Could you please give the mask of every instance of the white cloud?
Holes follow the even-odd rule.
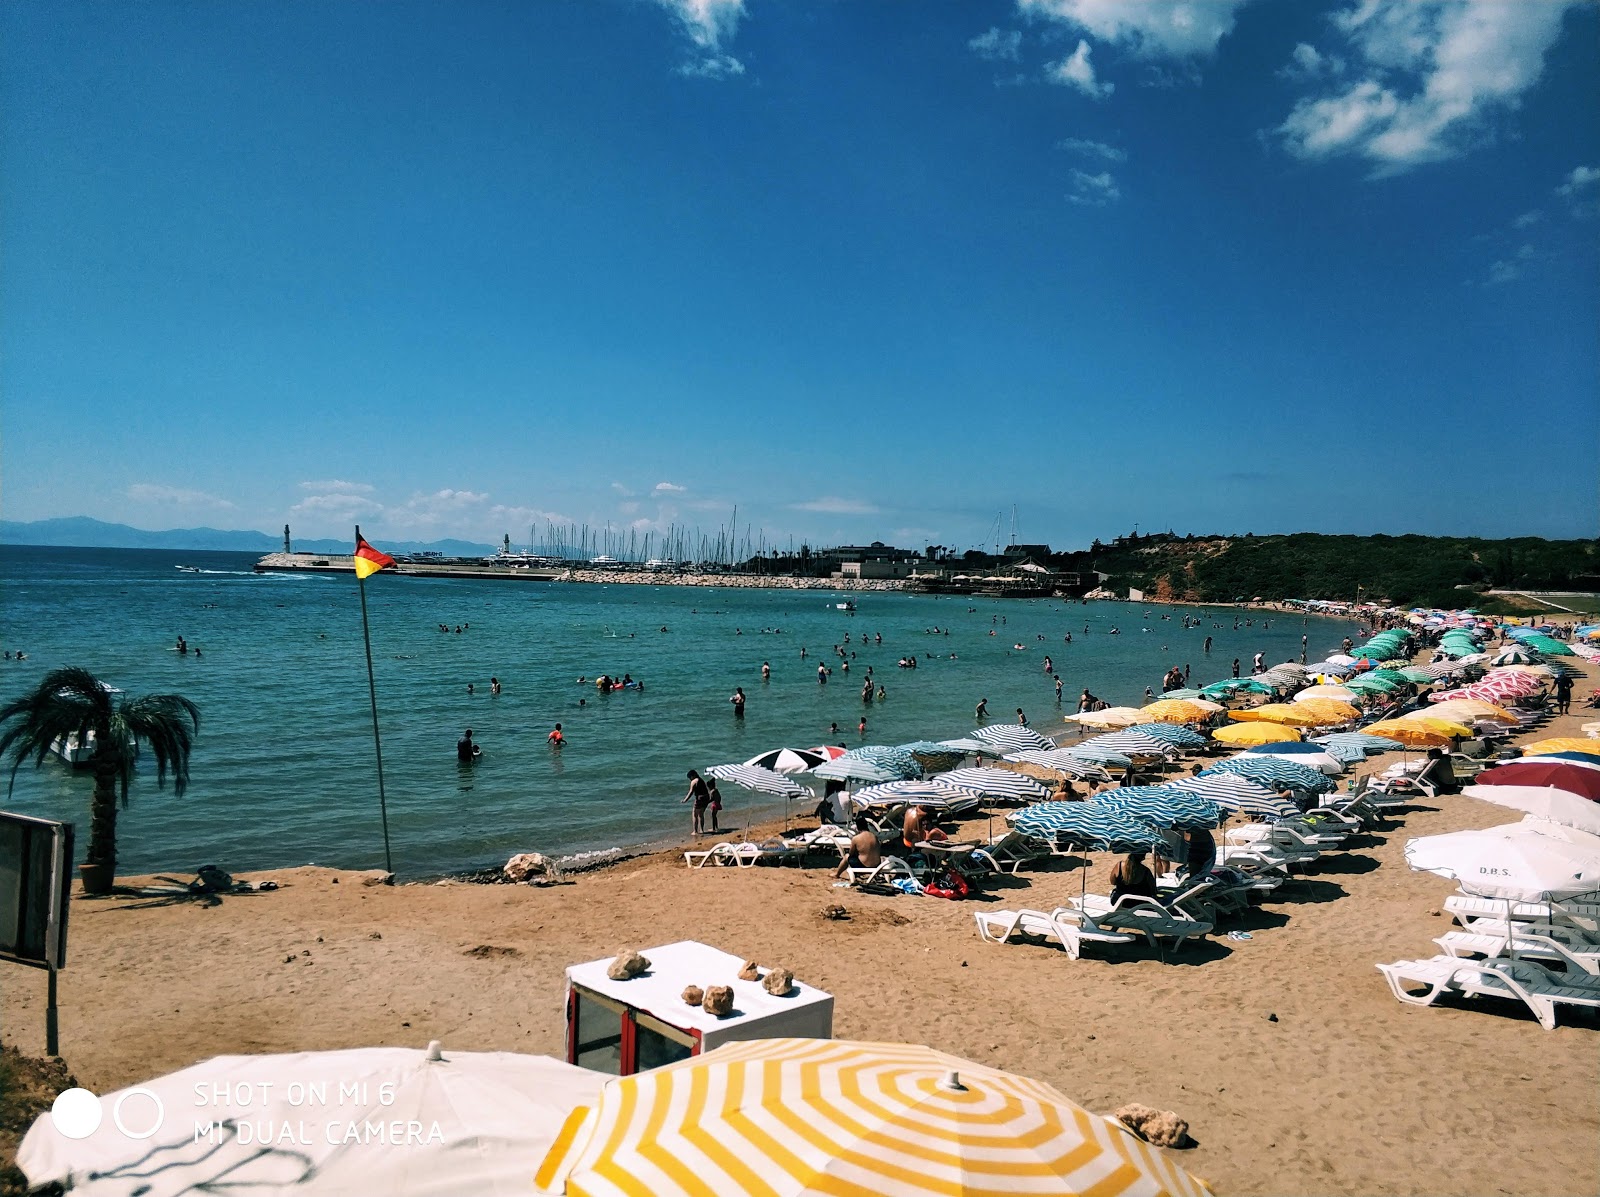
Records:
[[[1384,175],[1460,154],[1487,140],[1490,117],[1519,105],[1522,94],[1540,79],[1545,53],[1560,34],[1564,13],[1583,0],[1529,0],[1525,3],[1506,3],[1501,0],[1363,0],[1333,16],[1334,29],[1361,63],[1360,78],[1335,93],[1300,99],[1277,131],[1291,153],[1307,159],[1349,154],[1367,158]]]
[[[310,495],[290,507],[291,516],[305,516],[330,519],[337,518],[341,520],[357,516],[379,514],[385,510],[382,504],[365,496],[342,492],[318,495]]]
[[[1515,229],[1528,229],[1543,220],[1543,213],[1539,210],[1531,210],[1516,217],[1512,223]]]
[[[674,15],[679,25],[700,52],[700,56],[682,65],[678,70],[685,75],[709,78],[727,78],[743,74],[745,69],[742,63],[726,51],[725,47],[735,36],[739,22],[745,14],[744,0],[657,0]]]
[[[968,47],[982,58],[991,61],[1018,61],[1020,57],[1021,32],[1014,30],[1002,30],[997,27],[991,27],[988,31],[969,40]]]
[[[1126,160],[1127,154],[1121,149],[1108,144],[1088,139],[1068,138],[1059,140],[1055,144],[1055,148],[1066,151],[1079,153],[1089,157],[1097,157],[1107,161],[1120,163]]]
[[[1536,256],[1533,246],[1529,244],[1522,244],[1513,254],[1506,258],[1497,260],[1491,264],[1488,280],[1491,284],[1507,283],[1520,277],[1526,264]]]
[[[670,493],[683,493],[687,491],[687,487],[667,481],[661,481],[652,490],[652,494],[657,496]]]
[[[1114,85],[1108,82],[1103,84],[1097,83],[1094,68],[1090,60],[1091,49],[1087,40],[1080,40],[1073,54],[1059,62],[1047,66],[1047,77],[1052,81],[1074,87],[1093,98],[1100,99],[1109,96],[1114,90]]]
[[[232,510],[236,505],[229,500],[198,490],[170,486],[162,484],[137,483],[129,486],[127,492],[129,498],[135,502],[187,507],[211,507]]]
[[[1108,171],[1095,174],[1075,169],[1072,172],[1073,190],[1066,196],[1071,202],[1086,206],[1104,206],[1119,199],[1121,194],[1114,178]]]
[[[881,509],[871,503],[830,496],[826,496],[814,500],[791,504],[791,509],[795,510],[837,515],[868,515],[878,513]]]
[[[1579,165],[1572,170],[1563,183],[1556,188],[1556,193],[1564,197],[1571,198],[1577,197],[1580,193],[1600,181],[1600,168]]]
[[[1236,12],[1249,0],[1016,0],[1019,11],[1026,16],[1058,22],[1101,41],[1114,43],[1143,58],[1187,58],[1213,55],[1221,39],[1233,30]]]
[[[368,494],[374,492],[374,487],[368,484],[338,480],[327,480],[325,481],[304,481],[299,484],[302,489],[319,493],[352,493]]]
[[[1279,77],[1296,81],[1310,81],[1340,75],[1344,72],[1346,64],[1344,59],[1335,55],[1321,53],[1308,43],[1301,42],[1297,44],[1291,56],[1291,62],[1276,72]]]

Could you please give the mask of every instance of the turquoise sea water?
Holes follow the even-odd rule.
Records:
[[[987,697],[992,722],[1012,721],[1019,706],[1041,730],[1058,731],[1084,685],[1113,704],[1137,704],[1170,665],[1192,664],[1195,686],[1229,675],[1232,658],[1298,659],[1303,633],[1314,661],[1335,650],[1352,623],[1244,613],[1229,609],[806,591],[410,579],[379,575],[367,583],[395,869],[406,875],[429,875],[502,863],[513,851],[571,852],[639,843],[688,830],[685,769],[744,759],[771,747],[945,738],[971,731],[976,700]],[[0,697],[19,696],[56,665],[84,665],[129,694],[181,692],[204,714],[188,792],[180,801],[144,767],[118,828],[122,872],[185,871],[211,861],[234,871],[314,863],[369,868],[383,864],[359,599],[353,575],[253,575],[250,554],[0,547],[0,638],[29,659],[0,662]],[[91,779],[55,763],[19,770],[7,809],[86,822]],[[783,809],[726,786],[725,827]],[[605,672],[644,680],[646,690],[601,696],[575,679]],[[454,743],[468,725],[485,750],[476,766],[458,767]],[[869,665],[888,696],[865,706],[859,693]],[[1064,708],[1041,664],[1047,653],[1064,677]],[[559,719],[570,741],[559,753],[545,747],[545,735]],[[728,699],[737,685],[748,694],[747,718],[736,722]],[[180,633],[204,655],[179,656],[174,647]],[[857,653],[845,674],[834,644]],[[817,684],[818,662],[835,667],[827,686]],[[1199,614],[1203,627],[1184,630],[1182,614]],[[895,664],[912,653],[921,660],[913,672]],[[833,607],[853,596],[856,616]],[[491,698],[491,674],[505,689]]]

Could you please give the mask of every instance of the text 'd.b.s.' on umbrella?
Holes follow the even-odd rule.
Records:
[[[610,1081],[594,1109],[572,1118],[534,1178],[535,1191],[579,1197],[675,1197],[713,1193],[759,1194],[763,1197],[904,1197],[1006,1194],[1203,1197],[1206,1186],[1118,1124],[1082,1109],[1048,1085],[915,1045],[796,1039],[770,1039],[736,1043],[651,1071]]]

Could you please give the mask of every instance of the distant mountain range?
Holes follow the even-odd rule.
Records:
[[[27,522],[0,520],[0,544],[38,546],[255,552],[260,554],[282,550],[282,537],[254,530],[220,530],[206,527],[152,531],[86,517],[66,517]],[[494,553],[495,546],[450,539],[427,542],[407,541],[382,541],[380,547],[389,552],[435,551],[451,556],[473,556]],[[349,553],[354,546],[351,540],[293,539],[293,550],[317,553]]]

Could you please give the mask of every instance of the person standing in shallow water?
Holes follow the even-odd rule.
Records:
[[[975,709],[975,719],[980,722],[988,717],[987,698],[981,698]]]
[[[745,716],[745,707],[746,699],[741,687],[736,687],[735,693],[730,697],[729,701],[733,707],[735,720],[743,720]]]

